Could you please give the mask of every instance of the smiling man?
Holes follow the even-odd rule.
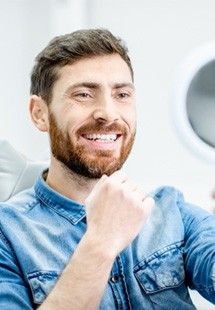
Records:
[[[117,54],[100,56],[88,57],[79,61],[72,65],[67,65],[59,69],[59,78],[54,87],[52,100],[48,115],[49,119],[50,135],[53,157],[64,164],[69,170],[90,178],[99,178],[104,174],[109,175],[120,168],[126,159],[131,149],[134,140],[135,130],[135,114],[134,91],[130,69],[121,56]],[[36,110],[34,102],[42,99],[34,96],[32,99],[32,111],[33,117],[43,103],[36,103]],[[52,171],[49,170],[49,177]]]
[[[182,194],[173,188],[165,187],[158,189],[149,196],[123,173],[121,169],[131,150],[135,138],[136,124],[135,93],[133,79],[133,72],[127,49],[123,41],[104,29],[88,29],[54,38],[38,56],[32,72],[31,85],[30,111],[33,122],[40,131],[47,132],[50,138],[51,160],[49,169],[44,171],[32,188],[18,194],[0,206],[0,309],[70,309],[74,310],[97,309],[181,309],[186,310],[195,308],[189,296],[188,287],[197,290],[206,298],[215,304],[215,283],[214,279],[215,259],[215,218],[203,210],[184,201]]]

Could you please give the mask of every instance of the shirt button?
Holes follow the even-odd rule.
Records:
[[[111,281],[114,283],[118,283],[120,279],[119,275],[116,274],[111,277]]]

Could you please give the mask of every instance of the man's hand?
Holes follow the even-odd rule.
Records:
[[[101,178],[85,201],[87,216],[87,222],[88,228],[86,234],[90,235],[95,240],[104,248],[104,252],[108,252],[114,258],[136,237],[145,221],[146,221],[151,211],[155,201],[150,197],[146,197],[144,192],[135,184],[129,180],[123,172],[117,171],[109,177],[105,175]]]

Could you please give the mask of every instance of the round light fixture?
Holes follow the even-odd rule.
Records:
[[[215,163],[215,42],[213,41],[205,44],[191,52],[183,61],[179,67],[176,77],[173,93],[172,104],[173,119],[175,127],[180,137],[187,147],[196,155],[207,161]]]

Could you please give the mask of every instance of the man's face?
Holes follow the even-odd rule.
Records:
[[[130,71],[127,65],[121,57],[117,54],[111,54],[113,55],[99,56],[83,59],[71,65],[65,66],[59,69],[59,78],[53,88],[53,97],[49,109],[49,127],[51,148],[53,156],[66,168],[80,175],[91,178],[99,178],[104,174],[110,175],[115,171],[121,168],[129,154],[133,144],[135,135],[136,112],[135,111],[134,88]]]

